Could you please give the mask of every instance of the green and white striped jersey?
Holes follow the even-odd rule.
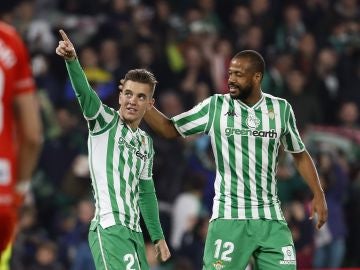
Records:
[[[261,219],[284,220],[278,197],[275,177],[277,166],[278,149],[281,143],[287,152],[301,152],[306,150],[297,130],[295,118],[290,104],[285,100],[263,93],[261,98],[252,108],[239,100],[232,99],[229,94],[211,96],[190,110],[172,118],[176,128],[182,136],[205,133],[211,137],[211,142],[217,168],[214,186],[215,192],[213,207],[212,220],[217,218],[232,219]]]
[[[88,118],[89,127],[93,127],[89,135],[88,142],[90,171],[96,204],[96,208],[94,220],[97,220],[101,225],[104,228],[117,224],[121,224],[135,231],[141,232],[139,221],[140,221],[140,211],[138,206],[139,194],[139,181],[152,181],[152,168],[154,152],[151,138],[143,131],[138,128],[135,132],[120,119],[118,112],[102,104],[93,118]]]
[[[139,128],[134,131],[125,123],[121,119],[118,112],[111,108],[103,104],[99,98],[89,85],[82,70],[78,61],[71,61],[66,63],[73,83],[75,86],[75,91],[84,115],[88,122],[89,132],[88,142],[90,171],[95,200],[95,215],[91,226],[99,223],[104,229],[116,224],[120,224],[141,233],[140,222],[140,210],[138,205],[139,197],[139,181],[152,181],[152,172],[154,152],[152,139],[143,131]]]

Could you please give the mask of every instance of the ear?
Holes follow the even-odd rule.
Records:
[[[122,91],[120,91],[119,94],[118,101],[120,105],[121,103]]]
[[[254,75],[255,80],[260,83],[262,79],[263,75],[261,72],[256,72]]]
[[[155,100],[154,98],[151,98],[148,104],[147,110],[149,110],[154,106]]]

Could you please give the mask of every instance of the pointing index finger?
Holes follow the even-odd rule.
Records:
[[[71,43],[70,39],[68,37],[65,32],[61,29],[60,28],[59,32],[63,40],[67,42]]]

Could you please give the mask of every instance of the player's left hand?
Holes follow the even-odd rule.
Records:
[[[165,240],[164,239],[160,239],[155,245],[155,248],[156,256],[160,262],[164,262],[168,260],[171,256],[169,249]]]
[[[316,228],[319,229],[324,225],[328,218],[328,211],[324,193],[322,192],[318,193],[320,194],[315,194],[311,204],[310,215],[310,219],[313,219],[316,212],[317,216],[317,221]]]

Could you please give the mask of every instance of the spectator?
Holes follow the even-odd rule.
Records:
[[[329,216],[327,226],[315,232],[315,239],[314,266],[316,268],[338,268],[342,266],[343,261],[346,249],[345,244],[345,240],[347,233],[347,227],[344,214],[343,206],[345,202],[346,194],[348,187],[348,177],[341,166],[336,161],[334,156],[327,152],[321,152],[318,157],[319,176],[322,182],[326,196],[327,206],[328,204]]]
[[[61,264],[57,261],[57,249],[58,251],[56,244],[50,241],[43,241],[45,242],[40,243],[37,249],[35,256],[35,262],[28,267],[29,270],[62,270],[64,269]]]
[[[172,228],[170,240],[170,244],[175,250],[179,250],[183,236],[187,232],[192,231],[195,226],[198,222],[201,213],[202,207],[202,194],[205,182],[205,180],[200,174],[196,175],[185,176],[185,192],[179,194],[175,200],[172,213]]]

